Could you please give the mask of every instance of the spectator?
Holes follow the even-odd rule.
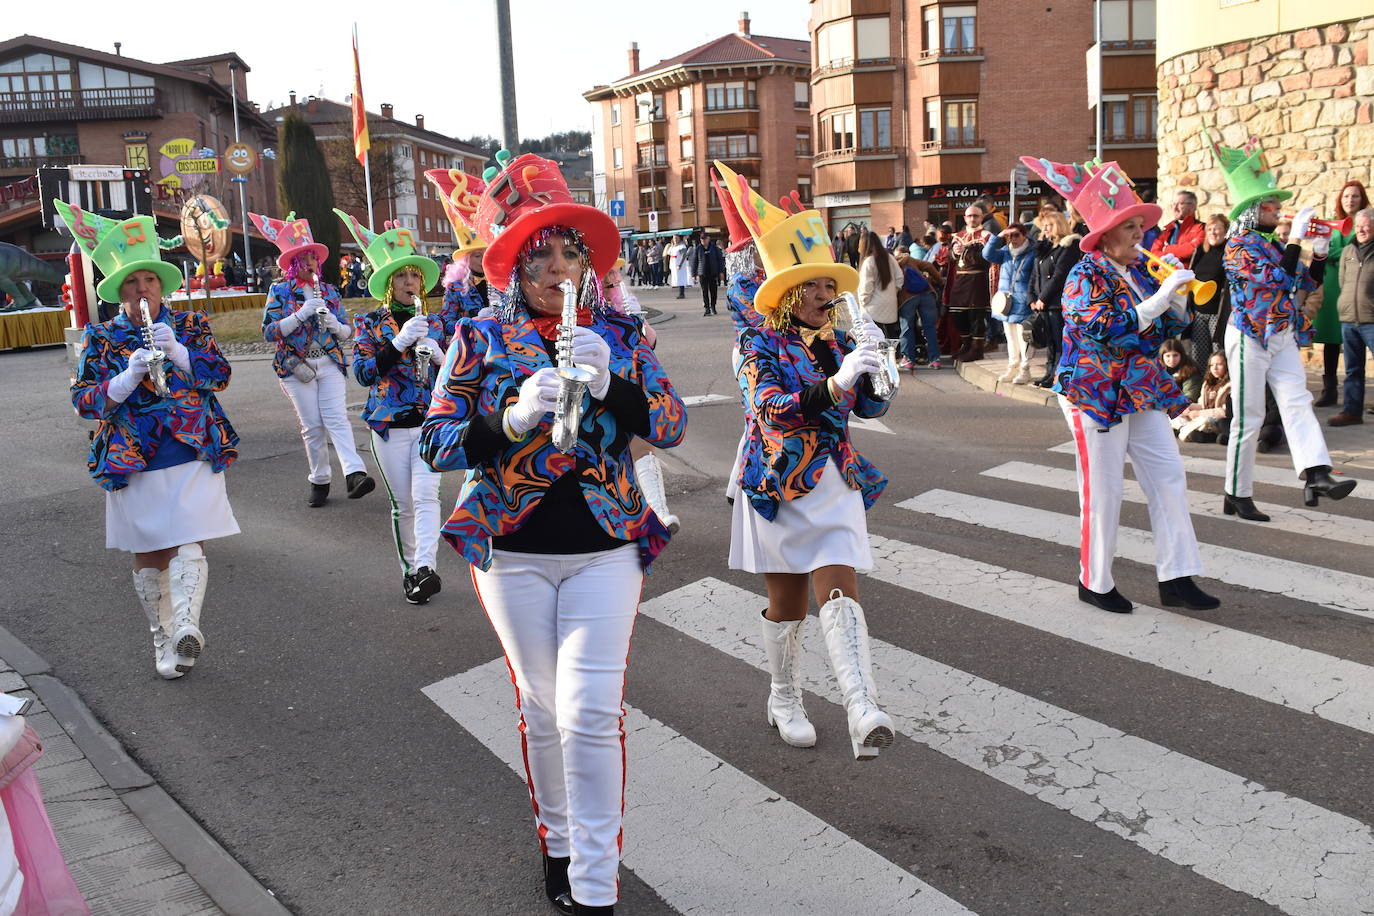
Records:
[[[934,233],[930,233],[920,239],[913,241],[906,250],[907,255],[912,259],[921,260],[926,260],[930,249],[932,248],[936,241]]]
[[[1326,280],[1323,284],[1321,306],[1314,318],[1314,344],[1321,346],[1323,362],[1323,390],[1314,403],[1316,407],[1333,406],[1337,400],[1336,370],[1344,337],[1338,303],[1340,284],[1335,273],[1345,247],[1351,245],[1354,239],[1354,214],[1370,206],[1369,196],[1360,181],[1348,181],[1337,194],[1335,212],[1339,224],[1333,228],[1327,262],[1331,266],[1326,272]]]
[[[1160,348],[1161,360],[1168,371],[1188,399],[1196,403],[1201,393],[1202,379],[1197,365],[1189,355],[1185,346],[1178,338],[1169,338],[1164,341]]]
[[[693,252],[695,256],[692,260],[693,280],[700,285],[703,299],[704,316],[717,314],[717,304],[718,286],[725,271],[724,253],[717,245],[715,237],[711,237],[703,243],[698,243]]]
[[[898,337],[898,290],[901,285],[901,269],[895,258],[883,245],[877,234],[871,231],[863,234],[859,243],[862,261],[859,270],[859,283],[858,300],[863,309],[878,325],[885,337],[890,339]]]
[[[670,285],[675,286],[678,291],[677,299],[685,299],[685,288],[691,284],[692,278],[687,256],[689,249],[679,236],[672,236],[664,252],[667,259],[667,268]]]
[[[1071,231],[1068,219],[1056,209],[1041,210],[1040,219],[1041,237],[1036,246],[1036,264],[1031,283],[1031,310],[1043,314],[1045,323],[1046,367],[1043,376],[1033,383],[1038,387],[1047,388],[1052,385],[1061,352],[1064,323],[1061,297],[1070,269],[1083,257],[1080,245],[1081,236]]]
[[[860,231],[851,223],[845,229],[845,259],[853,268],[858,269],[860,256],[859,248],[860,240]]]
[[[889,251],[893,251],[897,245],[897,236],[895,227],[890,226],[887,234],[883,241],[884,248]]]
[[[1020,212],[1018,220],[1025,228],[1027,238],[1034,244],[1039,239],[1040,231],[1038,224],[1034,220],[1035,214],[1029,210],[1024,210]]]
[[[1197,442],[1215,442],[1225,435],[1229,427],[1231,382],[1224,352],[1216,351],[1209,355],[1206,372],[1201,385],[1200,396],[1196,404],[1187,408],[1181,418],[1185,421],[1178,428],[1178,438],[1182,441]]]
[[[1179,190],[1175,196],[1173,206],[1174,219],[1165,225],[1156,239],[1146,248],[1158,258],[1170,253],[1183,264],[1187,264],[1204,238],[1205,228],[1195,217],[1197,206],[1197,194],[1188,190]]]
[[[1327,278],[1334,285],[1339,285],[1338,307],[1343,339],[1343,352],[1346,366],[1342,411],[1328,420],[1329,426],[1343,426],[1363,423],[1366,356],[1369,350],[1374,349],[1374,208],[1366,207],[1355,214],[1353,241],[1343,246],[1337,276]],[[1327,265],[1326,274],[1332,273],[1333,268]]]
[[[908,226],[905,223],[901,228],[901,232],[897,235],[895,246],[897,250],[904,251],[908,250],[912,244],[913,238]]]
[[[1195,316],[1189,333],[1194,361],[1200,365],[1206,364],[1212,352],[1220,347],[1219,337],[1224,331],[1224,324],[1219,322],[1223,303],[1229,300],[1229,291],[1224,274],[1223,258],[1229,221],[1223,214],[1214,214],[1205,221],[1202,241],[1195,249],[1190,261],[1185,262],[1198,281],[1211,281],[1217,284],[1216,293],[1205,303],[1198,303],[1193,295],[1189,293],[1189,303]],[[1224,310],[1229,314],[1229,306]]]
[[[1035,264],[1034,249],[1021,223],[1013,222],[999,234],[988,239],[981,253],[988,263],[1000,266],[997,295],[1008,300],[1006,308],[992,310],[992,317],[1005,324],[1008,347],[1007,368],[998,380],[1020,385],[1030,383],[1030,345],[1022,328],[1031,315],[1029,287]]]
[[[898,367],[905,369],[913,369],[924,366],[936,370],[941,368],[937,330],[940,311],[938,291],[943,284],[938,268],[932,263],[898,254],[897,259],[902,269],[902,284],[899,293],[899,329],[902,342],[902,360]],[[917,317],[926,344],[922,348],[917,333]]]
[[[650,274],[650,285],[654,288],[658,288],[663,285],[663,264],[664,248],[661,241],[653,239],[646,250],[646,260]]]

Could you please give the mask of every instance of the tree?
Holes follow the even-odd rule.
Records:
[[[354,154],[351,122],[335,126],[330,132],[336,137],[319,143],[332,179],[337,203],[340,208],[358,215],[367,213],[367,184],[363,167]],[[375,140],[369,151],[369,164],[374,208],[380,213],[386,213],[385,201],[404,195],[415,193],[411,179],[404,169],[402,160],[391,141]]]
[[[340,222],[333,212],[335,201],[325,156],[310,125],[301,115],[293,111],[286,115],[281,125],[278,149],[279,190],[282,210],[309,220],[315,242],[325,245],[329,253],[325,263],[320,266],[320,276],[325,279],[338,277],[338,255],[340,243]]]

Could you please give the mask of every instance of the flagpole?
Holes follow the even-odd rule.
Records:
[[[358,117],[361,117],[361,132],[368,135],[367,144],[364,148],[362,160],[366,191],[369,231],[375,231],[373,194],[370,173],[370,136],[367,129],[367,113],[362,97],[357,25],[354,21],[353,26],[353,46],[355,70],[355,79],[353,105],[355,154],[359,135]]]
[[[370,176],[370,152],[365,150],[364,153],[364,166],[365,182],[367,194],[368,226],[369,231],[375,231],[375,224],[373,210],[373,197]]]

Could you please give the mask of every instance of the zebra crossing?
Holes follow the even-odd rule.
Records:
[[[1110,705],[1092,715],[939,659],[875,635],[871,649],[876,679],[900,737],[883,761],[927,749],[990,787],[996,784],[1124,845],[1126,853],[1226,889],[1259,908],[1304,916],[1374,915],[1374,820],[1367,805],[1331,796],[1302,781],[1274,785],[1262,763],[1218,765],[1204,742],[1181,750],[1117,724]],[[1367,647],[1374,641],[1374,577],[1218,544],[1201,544],[1208,577],[1264,596],[1273,612],[1342,623],[1365,649],[1319,651],[1284,639],[1144,605],[1125,617],[1097,613],[1076,601],[1071,560],[1058,580],[913,543],[926,518],[1029,539],[1053,549],[1077,547],[1078,517],[983,495],[933,488],[896,503],[912,532],[903,539],[870,534],[875,567],[862,578],[887,589],[885,603],[866,603],[870,620],[919,621],[934,605],[1052,639],[1066,666],[1120,658],[1224,703],[1238,697],[1279,717],[1298,717],[1354,750],[1338,757],[1368,774],[1374,729],[1374,670]],[[623,864],[679,912],[739,916],[764,913],[970,914],[978,909],[978,893],[908,858],[880,853],[864,830],[840,827],[752,776],[725,744],[711,749],[628,703],[625,724],[629,759]],[[707,653],[765,671],[756,615],[767,602],[761,590],[707,575],[644,600],[639,611],[663,630],[679,638],[688,654]],[[427,686],[423,693],[524,780],[508,668],[499,658]],[[1273,507],[1274,531],[1348,549],[1374,544],[1374,524],[1365,518],[1294,508],[1291,495]],[[1022,485],[1037,493],[1075,493],[1074,471],[1059,457],[1041,462],[1006,462],[980,472],[977,479]],[[810,705],[841,703],[818,626],[807,629],[803,679]],[[785,748],[761,722],[767,676],[759,675],[757,708],[722,708],[788,760],[822,752]],[[1153,565],[1151,533],[1122,526],[1117,563]],[[1226,532],[1246,530],[1215,514],[1217,498],[1201,488],[1189,494],[1193,513],[1213,516]],[[1165,912],[1148,901],[1122,901],[1101,911]],[[1266,468],[1257,485],[1293,487],[1292,475]],[[630,679],[653,680],[655,671],[637,669],[632,656]],[[1144,502],[1138,487],[1127,480],[1126,502]],[[1355,492],[1368,498],[1374,486],[1366,480]],[[1232,912],[1215,907],[1169,912]]]

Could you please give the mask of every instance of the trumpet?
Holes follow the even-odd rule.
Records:
[[[1147,271],[1156,281],[1162,281],[1178,269],[1152,254],[1141,246],[1137,245],[1136,249],[1147,258]],[[1199,305],[1205,304],[1213,298],[1217,290],[1217,284],[1213,281],[1204,281],[1194,280],[1186,284],[1186,289],[1193,297],[1193,301]]]
[[[898,367],[896,354],[898,341],[886,339],[871,341],[866,326],[862,309],[854,295],[849,292],[843,292],[839,297],[846,309],[851,324],[850,333],[857,347],[872,343],[876,348],[882,361],[880,373],[870,375],[874,397],[880,400],[888,400],[895,394],[900,385],[900,371]]]
[[[160,397],[167,397],[171,394],[167,383],[166,364],[166,352],[155,344],[152,329],[153,322],[147,299],[142,297],[139,302],[142,322],[141,331],[145,347],[149,351],[148,364],[148,376],[152,383],[155,393]]]
[[[1327,220],[1314,217],[1310,222],[1307,235],[1307,239],[1320,238],[1330,238],[1340,228],[1341,220]],[[1291,223],[1295,220],[1296,216],[1292,214],[1283,214],[1281,220]]]
[[[561,381],[554,413],[553,440],[555,447],[564,454],[570,453],[577,443],[585,395],[593,378],[593,372],[574,365],[572,361],[572,337],[577,324],[577,290],[570,281],[565,280],[559,283],[565,297],[558,331],[557,350],[558,358],[557,372]]]

